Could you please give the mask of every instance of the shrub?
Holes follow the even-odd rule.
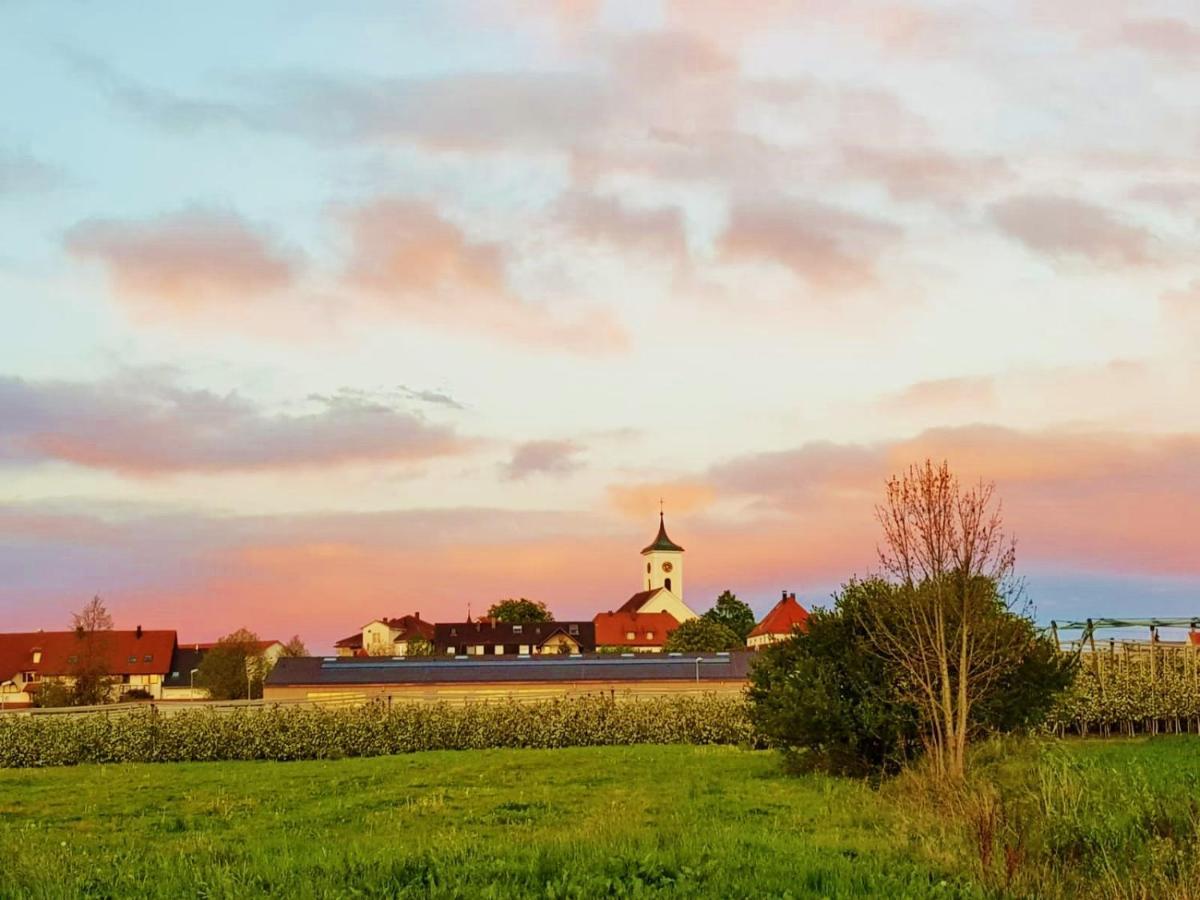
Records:
[[[52,766],[91,763],[230,760],[293,760],[385,755],[427,750],[647,744],[739,744],[751,742],[753,734],[741,696],[708,695],[621,700],[596,695],[532,703],[502,702],[454,707],[443,704],[370,704],[357,708],[266,707],[228,711],[188,710],[165,714],[146,708],[116,715],[0,716],[0,767]]]
[[[893,610],[894,586],[880,579],[849,582],[836,597],[833,610],[813,610],[805,631],[762,652],[750,673],[750,719],[766,741],[783,750],[792,763],[840,773],[892,772],[926,748],[927,730],[911,687],[893,660],[881,653],[868,631],[868,623],[884,621]],[[968,723],[970,736],[1028,730],[1041,724],[1075,673],[1074,659],[1058,653],[1051,640],[1037,635],[1030,621],[1002,608],[998,599],[992,629],[1004,632],[1004,642],[1015,650],[990,682],[979,685]]]

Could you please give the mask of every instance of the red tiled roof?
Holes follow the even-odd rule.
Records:
[[[618,608],[617,612],[628,613],[638,613],[645,604],[659,592],[662,588],[639,592],[635,594],[627,601]]]
[[[176,631],[101,631],[81,640],[74,631],[0,634],[0,680],[7,680],[21,671],[35,671],[41,676],[71,674],[87,640],[94,641],[92,649],[102,656],[107,670],[113,675],[136,674],[165,674],[169,672],[176,643]],[[32,662],[35,648],[42,652],[39,663]]]
[[[335,648],[362,649],[362,633],[360,631],[334,643]]]
[[[803,629],[808,617],[808,611],[796,601],[793,593],[779,600],[774,606],[749,634],[749,637],[754,637],[775,634],[791,634],[796,627]]]
[[[600,613],[594,619],[597,646],[659,647],[663,646],[669,633],[679,626],[678,620],[667,612],[649,613],[628,612],[619,610],[615,612]],[[633,639],[627,638],[630,631],[635,635]]]

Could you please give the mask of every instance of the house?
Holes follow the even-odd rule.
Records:
[[[594,620],[597,648],[625,650],[635,652],[661,652],[670,633],[680,624],[670,613],[664,612],[647,613],[622,611],[599,613]]]
[[[789,594],[785,589],[780,599],[748,635],[747,646],[754,650],[788,639],[797,629],[804,630],[808,617],[808,611],[796,601],[794,593]]]
[[[207,653],[217,646],[219,642],[190,642],[179,644],[172,659],[170,670],[162,683],[161,700],[201,700],[208,699],[208,691],[196,684],[196,678],[201,664]],[[286,649],[284,643],[277,640],[262,640],[255,642],[254,647],[258,653],[266,662],[268,666],[273,666],[283,655]]]
[[[549,699],[586,694],[601,694],[619,699],[697,693],[739,694],[745,690],[752,652],[742,651],[733,653],[641,654],[631,657],[596,655],[578,657],[547,654],[527,659],[491,655],[469,660],[441,656],[413,659],[283,657],[265,680],[264,694],[267,701],[292,700],[341,703],[374,700],[457,703],[512,699]]]
[[[110,630],[100,631],[81,636],[74,631],[0,634],[0,703],[7,707],[31,706],[41,685],[51,682],[70,684],[85,667],[106,673],[113,682],[113,700],[133,691],[142,691],[157,699],[161,697],[162,683],[170,668],[176,645],[176,632],[165,630],[144,630],[139,626],[134,630],[124,631]]]
[[[591,622],[555,622],[507,623],[486,619],[478,619],[461,623],[440,623],[434,626],[434,648],[437,655],[470,656],[498,655],[527,656],[549,654],[575,654],[595,651],[595,625]]]
[[[373,620],[362,627],[359,632],[337,641],[334,646],[338,656],[346,657],[361,656],[407,656],[410,643],[418,640],[433,642],[434,625],[421,619],[419,612],[413,614],[393,618],[385,617]]]
[[[641,551],[642,561],[644,566],[643,581],[645,588],[632,596],[617,611],[623,613],[669,613],[678,623],[699,617],[683,600],[683,548],[672,541],[665,530],[665,519],[660,511],[660,523],[656,539]]]

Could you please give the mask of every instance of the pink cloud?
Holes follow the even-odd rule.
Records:
[[[472,444],[448,427],[430,424],[419,416],[385,401],[347,392],[316,399],[310,412],[286,414],[269,412],[237,396],[181,388],[154,373],[128,373],[123,377],[93,384],[66,381],[36,382],[0,377],[0,458],[29,462],[56,460],[138,476],[184,471],[213,471],[326,466],[365,461],[416,461],[463,452]]]
[[[994,406],[996,400],[994,379],[986,376],[965,376],[917,382],[880,400],[878,405],[881,410],[925,413],[924,414],[949,411],[970,410],[979,415],[986,413]]]
[[[719,241],[723,257],[731,261],[770,261],[783,266],[815,288],[839,290],[861,288],[875,281],[875,257],[899,236],[900,230],[891,224],[819,204],[767,202],[736,204],[731,212],[729,226]]]
[[[261,297],[287,289],[294,283],[299,268],[293,253],[284,251],[268,235],[233,212],[195,207],[144,220],[91,219],[78,224],[65,235],[68,252],[79,258],[97,261],[107,269],[118,298],[148,312],[158,311],[169,314],[192,312],[214,305],[235,309]]]
[[[992,206],[990,216],[1003,233],[1036,253],[1058,259],[1084,259],[1107,265],[1143,265],[1151,262],[1152,235],[1138,226],[1127,224],[1102,207],[1069,197],[1046,195],[1026,195],[1008,199]]]
[[[881,181],[895,199],[904,201],[925,200],[961,205],[980,193],[1012,179],[1013,172],[1005,161],[998,157],[969,158],[956,156],[933,149],[918,150],[880,149],[858,146],[843,150],[843,162],[849,175]]]
[[[1138,49],[1152,56],[1180,64],[1200,62],[1200,28],[1179,19],[1162,18],[1154,19],[1146,18],[1127,21],[1122,24],[1114,41]]]
[[[575,235],[587,241],[609,244],[618,249],[667,257],[675,261],[683,261],[687,255],[685,226],[682,212],[677,208],[638,209],[627,206],[618,198],[570,190],[561,197],[555,211],[556,220],[563,224]]]
[[[510,460],[503,468],[505,476],[510,479],[519,480],[535,475],[564,475],[578,470],[583,464],[579,457],[584,448],[576,442],[568,440],[537,440],[523,443],[516,447]]]
[[[520,298],[508,283],[505,249],[499,244],[472,240],[428,204],[400,199],[382,199],[350,211],[343,216],[351,237],[352,251],[344,276],[346,283],[374,298],[377,309],[455,331],[505,337],[515,342],[584,353],[611,353],[625,350],[628,338],[622,325],[607,310],[589,309],[563,316]]]

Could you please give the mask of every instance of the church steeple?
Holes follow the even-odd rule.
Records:
[[[645,560],[645,585],[647,591],[662,588],[683,600],[683,558],[684,548],[672,541],[666,532],[664,514],[660,509],[660,520],[658,532],[654,541],[643,549],[641,553]]]
[[[674,543],[669,537],[665,529],[664,513],[660,510],[660,523],[657,535],[655,541],[646,547],[641,551],[643,555],[656,551],[671,551],[684,552],[684,548]]]

